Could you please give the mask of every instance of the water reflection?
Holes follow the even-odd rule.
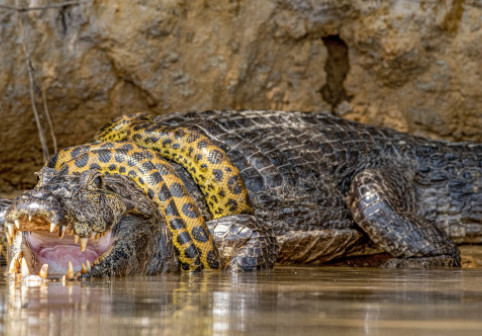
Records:
[[[407,335],[426,335],[479,334],[482,329],[482,270],[432,271],[387,271],[376,269],[293,267],[283,267],[273,271],[244,274],[230,274],[211,272],[194,275],[164,275],[152,277],[132,277],[71,283],[52,282],[40,287],[26,287],[1,279],[0,286],[2,333],[9,335],[167,335],[171,334],[218,335],[255,334],[300,335]]]

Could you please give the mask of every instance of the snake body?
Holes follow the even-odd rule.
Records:
[[[184,167],[190,174],[203,193],[213,218],[219,218],[227,215],[240,214],[249,214],[254,211],[249,200],[248,193],[238,168],[233,164],[223,149],[213,143],[206,135],[187,127],[170,127],[161,123],[157,123],[155,119],[144,113],[119,116],[103,127],[95,137],[96,141],[132,141],[143,147],[155,149],[164,157]]]
[[[215,246],[211,235],[200,212],[180,179],[175,173],[172,167],[161,157],[152,152],[133,143],[123,142],[103,142],[105,143],[81,145],[62,150],[52,157],[47,165],[58,170],[62,173],[67,174],[75,172],[79,173],[89,169],[96,169],[109,174],[117,174],[126,175],[136,182],[139,187],[144,190],[145,194],[156,203],[166,219],[172,235],[172,240],[183,270],[218,269],[222,268],[218,252]],[[85,232],[83,236],[88,236],[91,232]]]

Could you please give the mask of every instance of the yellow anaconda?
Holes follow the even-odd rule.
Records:
[[[158,204],[161,211],[165,217],[172,235],[172,240],[183,270],[221,269],[222,265],[216,246],[203,218],[180,178],[175,173],[170,164],[156,153],[130,142],[105,142],[94,144],[81,145],[62,150],[52,157],[47,165],[51,167],[66,173],[80,172],[90,169],[96,169],[109,174],[120,174],[129,176],[142,188],[148,197]]]
[[[203,193],[212,215],[214,219],[227,215],[242,214],[251,214],[253,210],[248,197],[248,193],[240,173],[223,150],[217,146],[207,137],[194,130],[184,127],[170,127],[159,123],[152,117],[144,113],[125,115],[119,117],[103,127],[95,137],[96,141],[121,141],[125,140],[134,142],[143,147],[155,149],[164,157],[173,161],[184,167],[191,175]]]

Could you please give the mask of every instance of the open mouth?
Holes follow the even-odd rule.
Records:
[[[21,274],[22,277],[33,274],[38,274],[43,278],[61,278],[64,274],[67,279],[73,279],[89,272],[92,266],[102,261],[105,255],[108,254],[113,244],[112,230],[101,234],[93,233],[90,238],[82,238],[74,234],[71,229],[60,226],[50,226],[43,217],[27,219],[24,215],[16,224],[7,224],[8,236],[12,237],[12,243],[18,247],[10,262],[9,273],[13,275]]]
[[[98,259],[107,251],[111,245],[111,234],[110,232],[96,240],[91,238],[83,252],[79,245],[71,235],[67,235],[60,240],[57,234],[53,233],[45,233],[25,232],[25,238],[30,249],[39,265],[48,264],[49,275],[59,275],[66,274],[70,262],[72,265],[74,273],[79,271],[83,272],[87,271],[88,266],[100,261]]]

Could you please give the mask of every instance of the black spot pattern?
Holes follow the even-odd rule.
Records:
[[[173,183],[170,187],[171,195],[175,197],[182,197],[186,196],[185,190],[181,184],[176,182],[177,183]]]
[[[229,191],[234,194],[239,194],[242,192],[242,188],[240,178],[240,177],[236,175],[229,178],[227,183]]]
[[[197,143],[197,148],[199,149],[203,149],[207,147],[208,145],[207,141],[206,140],[202,140]]]
[[[144,161],[145,157],[142,153],[136,152],[130,155],[129,155],[127,163],[129,166],[133,166],[136,165],[141,162]]]
[[[129,151],[133,149],[134,148],[132,144],[130,144],[126,143],[128,144],[123,144],[119,149],[119,150],[124,151]]]
[[[217,182],[221,182],[223,179],[224,174],[223,174],[222,170],[216,169],[214,169],[213,172],[214,177]]]
[[[197,250],[193,244],[191,244],[184,252],[186,257],[193,259],[197,257],[198,255]]]
[[[86,153],[85,153],[81,155],[77,157],[76,157],[74,162],[76,167],[80,168],[84,167],[87,163],[89,158],[89,155]]]
[[[209,239],[209,234],[205,232],[205,230],[200,226],[195,226],[191,231],[193,239],[197,240],[196,241],[204,243],[208,241]]]
[[[178,211],[173,200],[171,200],[167,206],[165,208],[165,213],[167,216],[171,216],[178,217],[180,216]]]
[[[89,146],[79,146],[74,149],[73,149],[71,153],[71,157],[74,158],[76,157],[87,150],[88,150]]]
[[[177,240],[178,244],[182,246],[183,245],[189,243],[191,241],[191,237],[189,236],[188,232],[183,232],[178,235]],[[195,255],[191,257],[190,258],[196,257],[195,256]]]
[[[115,147],[113,143],[109,142],[107,142],[103,143],[100,147],[102,149],[113,149]]]
[[[192,203],[184,203],[182,206],[182,210],[183,214],[190,218],[196,218],[199,216],[199,212],[196,206]]]
[[[119,163],[123,163],[126,158],[127,153],[124,151],[118,150],[117,152],[116,150],[115,156],[114,154],[115,160]]]
[[[224,158],[224,154],[220,151],[216,149],[214,149],[210,151],[207,157],[209,162],[213,164],[220,164]]]
[[[215,254],[214,251],[210,250],[207,254],[207,260],[210,267],[210,268],[214,269],[218,269],[220,268],[220,264],[218,259]]]
[[[181,219],[172,219],[169,224],[172,229],[178,231],[176,230],[186,229],[186,223]]]
[[[156,164],[155,166],[157,170],[158,170],[161,175],[167,175],[171,174],[170,167],[169,167],[164,164]]]
[[[89,169],[97,170],[101,170],[101,169],[100,165],[96,163],[92,163],[89,167]]]
[[[58,159],[58,153],[56,153],[56,154],[52,156],[48,162],[47,167],[54,168],[56,166]]]
[[[151,162],[147,161],[143,163],[142,162],[141,168],[142,168],[144,172],[148,172],[156,168],[154,166]]]
[[[149,176],[151,184],[158,184],[163,182],[164,180],[159,172],[154,172]]]
[[[236,200],[230,199],[226,202],[226,204],[229,208],[230,211],[233,212],[237,209],[238,203],[237,204]]]
[[[171,195],[169,190],[168,187],[164,184],[161,188],[159,192],[158,193],[158,197],[160,201],[164,202],[171,198]]]

